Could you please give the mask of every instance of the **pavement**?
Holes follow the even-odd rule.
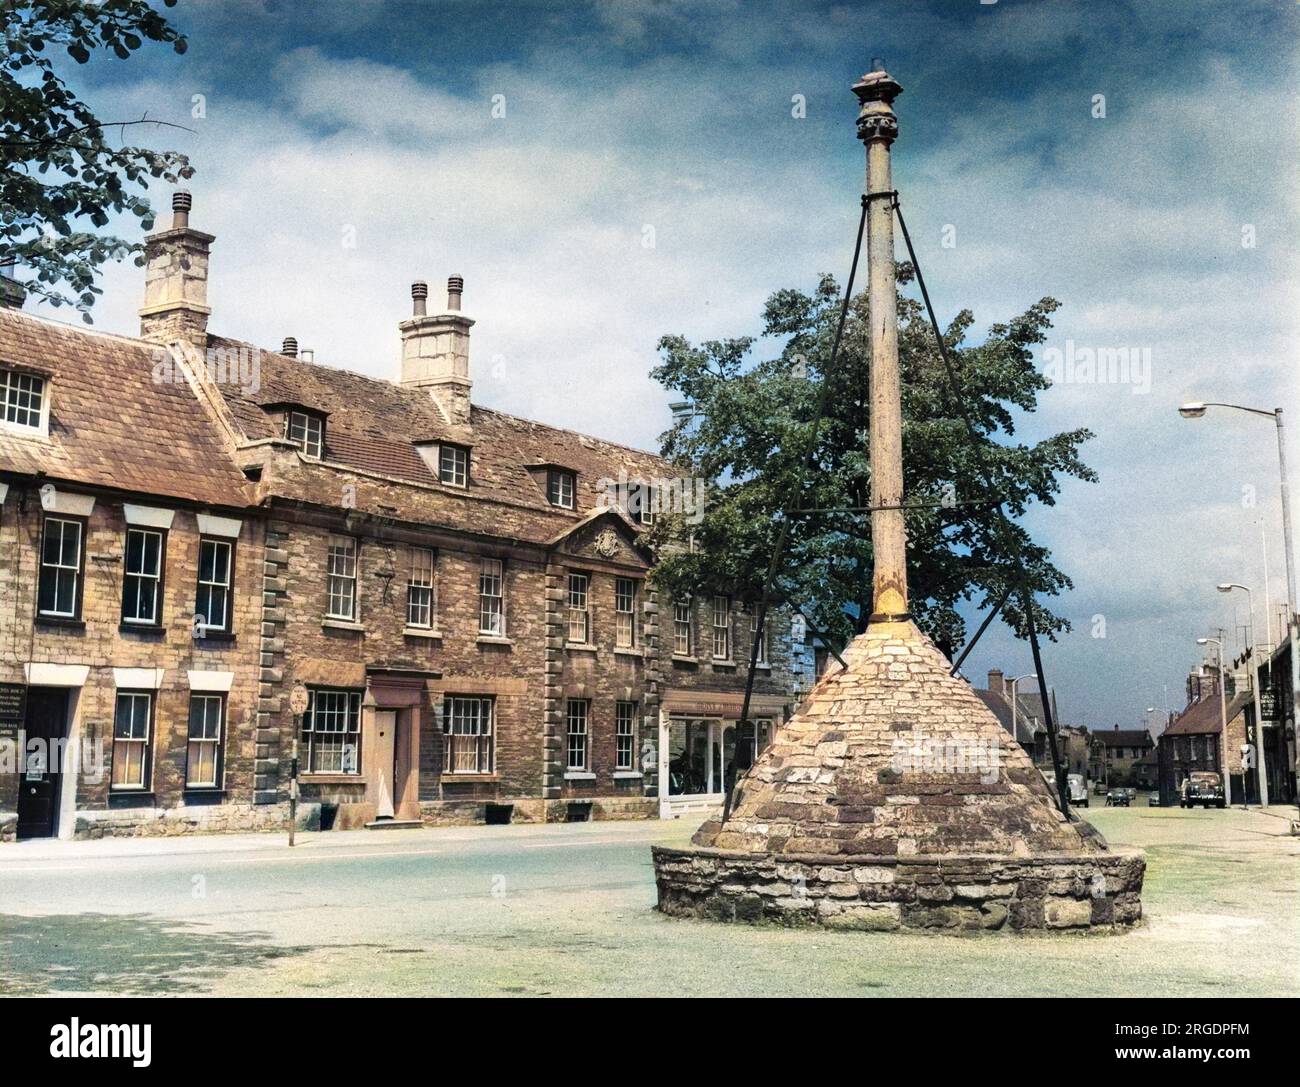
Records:
[[[1209,811],[1141,807],[1084,811],[1113,844],[1145,847],[1148,859],[1143,926],[1124,935],[1048,934],[1000,937],[843,933],[669,919],[657,914],[649,845],[685,843],[693,822],[624,822],[300,834],[293,850],[282,835],[194,836],[181,838],[19,843],[0,847],[0,994],[344,995],[708,995],[1002,996],[1007,995],[1300,995],[1300,839],[1288,835],[1293,809]]]

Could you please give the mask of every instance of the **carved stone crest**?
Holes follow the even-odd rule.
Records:
[[[616,532],[610,528],[605,528],[594,538],[593,547],[598,554],[607,559],[615,556],[619,549],[619,538]]]

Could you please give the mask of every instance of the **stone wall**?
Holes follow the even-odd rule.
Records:
[[[980,856],[873,858],[870,863],[845,862],[844,858],[797,855],[749,854],[708,849],[654,848],[660,910],[670,915],[723,921],[770,922],[788,925],[820,924],[830,928],[871,931],[921,930],[942,932],[1057,930],[1115,930],[1132,927],[1141,921],[1140,895],[1146,862],[1137,851],[1114,850],[1085,858],[1065,854],[1024,858]]]
[[[147,808],[77,811],[74,837],[79,840],[113,837],[147,837],[207,833],[287,832],[288,803],[274,805],[243,803],[230,803],[206,806],[167,809]],[[296,824],[298,831],[319,831],[320,805],[299,805]]]
[[[185,805],[190,671],[234,673],[226,704],[223,764],[224,789],[215,795],[233,804],[252,803],[258,644],[254,633],[261,603],[262,526],[258,518],[245,517],[234,550],[233,637],[194,638],[199,533],[195,512],[177,508],[166,536],[161,622],[157,628],[131,628],[122,623],[122,573],[127,525],[121,500],[98,496],[86,524],[79,619],[53,622],[35,615],[43,514],[38,490],[13,486],[0,514],[0,631],[0,682],[24,684],[29,662],[88,667],[85,686],[69,688],[69,735],[78,732],[84,758],[76,795],[77,809],[137,805],[171,808]],[[111,789],[116,687],[114,668],[163,669],[163,679],[154,697],[148,788],[132,791]],[[0,810],[16,810],[18,774],[0,767]],[[171,508],[164,498],[145,502],[155,508]]]

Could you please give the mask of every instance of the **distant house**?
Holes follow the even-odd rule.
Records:
[[[1006,681],[1002,670],[993,669],[988,672],[988,688],[973,691],[995,715],[1009,736],[1014,735],[1016,740],[1039,767],[1051,767],[1052,760],[1041,700],[1037,693],[1021,693],[1017,688],[1014,707],[1012,701],[1012,685]],[[1055,694],[1051,694],[1053,711],[1055,715]]]
[[[1135,787],[1140,784],[1136,765],[1155,749],[1155,743],[1147,729],[1121,729],[1116,724],[1112,730],[1099,729],[1093,735],[1093,758],[1094,776],[1110,786]]]
[[[1163,804],[1175,803],[1183,782],[1191,771],[1222,771],[1221,746],[1224,713],[1218,693],[1218,672],[1205,669],[1192,673],[1188,681],[1188,705],[1161,734],[1159,741],[1159,786]],[[1230,690],[1226,706],[1228,729],[1228,765],[1232,797],[1236,800],[1257,800],[1257,785],[1254,773],[1243,776],[1241,747],[1246,741],[1247,728],[1246,711],[1253,698],[1248,690],[1234,695]]]

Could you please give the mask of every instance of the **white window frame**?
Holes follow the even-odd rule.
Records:
[[[302,719],[302,736],[304,752],[303,774],[319,774],[360,775],[361,727],[361,709],[362,691],[345,688],[309,687],[308,708]],[[321,769],[321,761],[329,763]],[[329,738],[328,742],[317,737]]]
[[[568,577],[567,600],[568,604],[567,619],[567,639],[569,643],[584,645],[590,644],[591,636],[591,619],[589,609],[590,576],[584,573],[570,572]]]
[[[407,588],[407,626],[419,629],[432,629],[436,624],[437,595],[436,590],[436,552],[431,548],[412,547],[411,552],[411,564]]]
[[[203,620],[197,625],[200,631],[227,631],[233,629],[233,616],[234,540],[201,535],[200,539],[195,608],[196,615],[203,615]],[[225,553],[226,557],[225,581],[217,579],[204,580],[202,556],[205,545],[215,549],[214,554]],[[213,590],[222,590],[224,603],[222,621],[217,623],[211,621],[211,616],[200,609],[200,597],[205,587],[208,591],[208,600],[210,605]]]
[[[326,570],[326,618],[346,622],[356,622],[358,614],[359,563],[356,537],[333,535],[328,538]]]
[[[313,460],[319,460],[323,457],[325,422],[320,416],[307,412],[290,410],[285,416],[285,437],[297,445],[304,456]]]
[[[638,594],[636,579],[627,577],[616,577],[614,585],[615,607],[615,648],[631,649],[636,647],[636,607]]]
[[[680,656],[691,656],[693,649],[693,602],[689,597],[686,601],[674,601],[673,624],[673,654]]]
[[[712,660],[731,660],[731,598],[724,594],[714,594],[712,604]],[[720,642],[723,650],[719,652]]]
[[[620,700],[616,702],[615,725],[615,771],[634,771],[636,767],[638,702]]]
[[[548,501],[556,507],[573,510],[576,505],[576,474],[566,469],[558,468],[549,468],[547,476],[547,493]]]
[[[46,514],[42,523],[40,559],[40,571],[38,577],[38,601],[47,576],[53,579],[55,608],[39,608],[39,615],[59,619],[74,619],[79,616],[81,599],[86,523],[78,518]],[[51,526],[55,524],[59,525],[59,552],[58,561],[48,562],[46,558],[46,548]],[[62,561],[68,526],[75,528],[76,538],[75,563],[70,566]],[[66,578],[71,578],[72,591],[70,610],[64,611],[57,608],[59,589]]]
[[[566,769],[571,772],[584,772],[589,769],[590,755],[589,730],[590,702],[585,699],[567,699],[566,704]]]
[[[187,731],[185,788],[190,789],[219,788],[223,772],[223,748],[225,732],[226,696],[219,692],[191,692]],[[211,779],[199,779],[195,774],[195,749],[210,750]],[[196,704],[203,706],[199,735],[195,731],[195,714]],[[214,722],[211,711],[214,705],[216,709]],[[202,765],[203,758],[196,761]]]
[[[491,775],[494,771],[495,749],[495,699],[488,696],[445,695],[443,703],[444,773],[454,775]],[[472,759],[463,758],[467,748],[472,752]]]
[[[464,489],[468,484],[470,451],[467,447],[450,444],[440,444],[438,451],[438,478],[443,484]]]
[[[156,626],[161,624],[163,573],[165,566],[166,535],[162,530],[128,525],[124,541],[122,621],[129,625]],[[157,553],[157,567],[153,570],[131,571],[129,567],[131,555],[131,536],[156,537],[158,542]],[[142,586],[152,584],[153,602],[152,613],[147,617],[141,617],[138,613]],[[131,580],[135,579],[135,615],[127,614]],[[141,550],[142,564],[147,551],[147,544],[142,544]]]
[[[762,632],[759,638],[759,652],[756,663],[757,666],[769,666],[768,653],[769,614],[764,619]],[[759,605],[756,603],[751,606],[749,628],[750,642],[746,652],[752,652],[753,640],[755,635],[758,631],[758,621]]]
[[[112,772],[110,778],[110,791],[140,792],[149,791],[152,772],[151,746],[154,703],[154,691],[116,690],[112,740]],[[139,780],[119,781],[118,774],[122,764],[119,760],[119,751],[139,750]],[[132,706],[129,735],[119,737],[120,710],[125,700]],[[142,702],[145,710],[142,730],[138,729],[139,721],[133,709]]]
[[[479,634],[491,637],[506,637],[505,572],[503,560],[485,557],[481,557],[479,587],[480,618],[479,623]]]
[[[0,369],[0,428],[22,435],[31,436],[48,436],[48,425],[50,380],[45,376],[11,368]],[[34,409],[31,403],[34,397],[37,403]],[[19,421],[20,415],[24,421]]]

